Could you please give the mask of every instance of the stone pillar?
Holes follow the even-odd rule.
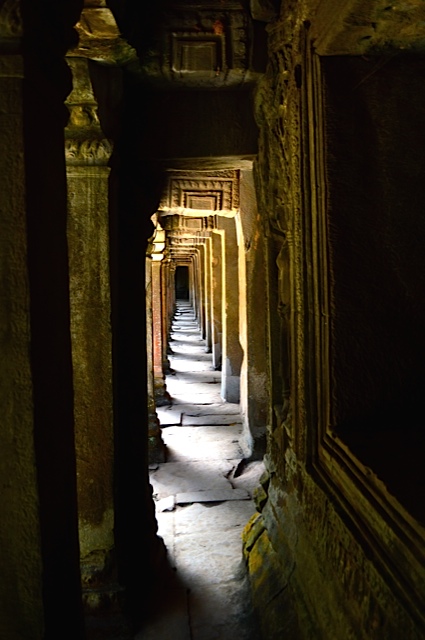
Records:
[[[148,411],[148,460],[150,464],[165,461],[165,447],[161,435],[160,425],[156,411],[155,396],[153,365],[153,334],[152,311],[152,260],[149,255],[146,259],[146,310],[147,348],[147,389]]]
[[[222,291],[223,269],[224,237],[224,232],[219,230],[214,230],[212,234],[212,314],[213,318],[212,323],[212,349],[213,365],[216,370],[220,370],[222,363],[222,337],[223,323],[222,316],[223,312],[222,307]]]
[[[166,309],[165,318],[166,322],[165,341],[165,347],[166,351],[165,362],[168,371],[170,368],[168,357],[172,352],[170,351],[169,340],[172,322],[175,311],[175,274],[176,266],[174,261],[169,257],[167,261],[166,270],[166,278],[165,299]]]
[[[161,302],[162,312],[162,366],[164,374],[170,370],[170,364],[168,358],[168,348],[169,326],[169,300],[170,278],[170,260],[168,256],[164,254],[164,258],[161,263],[161,290],[162,298]]]
[[[204,248],[202,245],[197,247],[196,255],[196,259],[197,265],[196,269],[198,288],[199,293],[198,296],[198,309],[199,307],[198,315],[200,327],[201,334],[202,338],[205,338],[205,291],[204,268]]]
[[[176,299],[175,288],[175,281],[176,263],[170,258],[169,269],[169,275],[168,298],[168,331],[167,336],[169,336],[171,325],[175,310]]]
[[[79,640],[84,637],[79,568],[73,408],[73,399],[66,230],[66,185],[63,147],[64,101],[69,89],[69,71],[63,59],[79,8],[65,1],[65,12],[42,11],[41,2],[6,0],[0,3],[0,356],[0,404],[2,412],[0,435],[1,462],[0,467],[1,499],[0,539],[0,637],[15,640],[26,638],[51,640],[61,636],[65,619],[68,635]],[[55,45],[50,49],[47,42],[54,33]]]
[[[42,563],[36,464],[34,443],[33,394],[29,345],[31,341],[29,321],[30,315],[30,298],[28,273],[25,172],[25,153],[23,127],[24,108],[23,97],[24,60],[18,51],[20,23],[8,23],[2,9],[0,13],[0,247],[1,264],[0,295],[0,402],[2,409],[2,427],[0,431],[0,447],[2,458],[0,469],[0,481],[2,488],[0,530],[0,637],[16,639],[26,637],[40,640],[43,635]],[[4,38],[16,37],[16,52],[4,49]]]
[[[224,252],[223,307],[223,333],[222,356],[222,382],[221,395],[226,401],[236,403],[240,402],[240,376],[243,353],[239,340],[239,290],[237,236],[234,218],[219,217],[219,226],[225,233]]]
[[[199,279],[200,278],[199,263],[199,251],[196,247],[192,259],[192,266],[193,288],[193,306],[195,314],[196,320],[201,328],[201,295]]]
[[[269,382],[267,358],[265,347],[267,343],[267,299],[264,236],[260,218],[257,210],[255,189],[252,169],[242,169],[240,173],[240,203],[241,213],[235,217],[239,238],[239,272],[243,276],[240,280],[240,338],[244,353],[241,375],[241,411],[244,417],[246,441],[253,458],[262,458],[265,452],[266,428],[268,417],[269,393]]]
[[[194,309],[195,306],[195,290],[194,267],[194,259],[192,255],[189,262],[188,260],[189,278],[189,300]]]
[[[114,534],[114,435],[113,424],[111,306],[109,270],[109,216],[108,181],[110,170],[107,165],[113,148],[102,132],[97,115],[97,106],[91,87],[87,60],[83,58],[71,58],[67,60],[73,75],[73,89],[67,101],[70,114],[69,123],[65,131],[68,190],[68,236],[70,280],[71,325],[75,404],[75,437],[77,465],[78,511],[82,581],[84,602],[88,610],[96,609],[103,604],[97,590],[109,587],[113,599],[119,590],[115,583]]]
[[[163,257],[163,253],[153,253],[151,265],[152,277],[152,322],[153,344],[153,351],[152,353],[153,359],[154,387],[156,406],[163,406],[169,404],[170,400],[166,389],[164,372],[163,367],[163,332],[162,323],[163,319],[162,302],[162,289],[161,264]]]
[[[210,354],[212,345],[212,306],[211,283],[211,238],[205,238],[204,249],[204,270],[205,292],[205,329],[206,351]]]

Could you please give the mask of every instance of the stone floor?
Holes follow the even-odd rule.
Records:
[[[263,469],[262,462],[244,463],[240,440],[242,424],[238,405],[224,402],[220,396],[220,372],[213,370],[211,354],[207,353],[191,308],[188,303],[179,300],[172,328],[169,357],[171,372],[166,379],[167,389],[172,399],[172,405],[157,410],[167,450],[167,463],[152,465],[150,472],[155,501],[159,532],[167,547],[170,570],[164,581],[157,608],[151,618],[134,640],[259,640],[260,637],[250,604],[248,582],[242,557],[241,534],[244,526],[255,510],[252,495]]]

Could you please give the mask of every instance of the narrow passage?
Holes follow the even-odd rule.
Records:
[[[242,423],[238,405],[225,402],[220,397],[221,373],[213,370],[211,354],[207,353],[190,302],[179,300],[170,337],[170,359],[171,372],[166,379],[167,389],[172,399],[171,406],[157,409],[167,450],[167,463],[152,466],[150,472],[160,536],[164,539],[173,576],[165,588],[160,614],[137,636],[137,640],[235,640],[259,640],[260,636],[251,607],[247,576],[242,556],[241,534],[244,526],[255,511],[252,495],[263,469],[262,462],[242,463],[243,454],[239,441],[242,431]]]

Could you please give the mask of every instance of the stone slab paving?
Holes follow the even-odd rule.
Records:
[[[179,505],[190,504],[197,502],[207,503],[208,502],[214,502],[240,500],[246,500],[250,499],[249,493],[243,489],[235,489],[231,487],[224,489],[212,489],[196,491],[192,491],[183,493],[177,493],[175,497],[175,503]]]
[[[201,405],[206,405],[215,404],[220,402],[221,398],[220,394],[218,393],[212,393],[198,394],[196,397],[196,401]],[[173,404],[176,406],[180,404],[186,404],[189,399],[187,394],[179,394],[173,394]]]
[[[252,493],[263,470],[262,463],[244,463],[241,443],[242,421],[238,405],[224,402],[220,396],[220,374],[213,369],[210,354],[206,353],[190,308],[186,305],[178,308],[171,335],[169,360],[172,373],[165,378],[172,404],[157,411],[167,452],[167,462],[151,466],[150,477],[155,500],[159,534],[165,541],[170,572],[164,579],[156,610],[152,610],[152,618],[134,639],[141,640],[261,640],[252,611],[247,577],[242,555],[241,532],[255,510]]]
[[[222,489],[233,488],[228,478],[237,467],[240,461],[239,459],[232,459],[230,460],[211,460],[191,461],[189,465],[186,459],[184,462],[168,462],[164,464],[157,465],[157,469],[153,470],[150,475],[154,498],[158,500],[178,493],[185,492],[190,490],[197,491],[212,489]]]
[[[207,394],[212,396],[217,395],[220,399],[220,390],[221,386],[219,383],[211,382],[183,382],[176,378],[168,377],[166,381],[167,390],[171,397],[175,395],[180,396],[184,395],[187,399],[188,396],[193,398],[201,394]],[[188,389],[183,389],[183,385]]]
[[[179,372],[174,372],[169,378],[168,383],[174,378],[180,381],[188,383],[195,382],[199,383],[200,382],[212,384],[213,383],[221,383],[221,373],[214,370],[209,370],[207,371],[202,371],[194,373],[189,371]]]
[[[243,459],[243,450],[239,440],[242,434],[242,424],[235,425],[199,426],[195,427],[187,426],[172,426],[163,431],[163,439],[166,446],[166,458],[168,462],[179,462],[191,460],[228,460],[238,458]]]
[[[204,422],[194,422],[198,424],[219,424],[220,416],[224,416],[225,421],[221,424],[231,423],[229,424],[240,422],[241,418],[239,405],[221,402],[215,403],[205,402],[205,404],[188,404],[182,400],[185,400],[183,395],[179,397],[180,401],[170,406],[160,407],[157,408],[157,413],[160,424],[162,428],[169,426],[182,424],[183,415],[184,413],[184,425],[192,424],[191,418],[199,418],[202,416],[209,416]],[[215,422],[210,422],[213,415]],[[203,398],[203,400],[209,400],[209,398]]]
[[[182,426],[204,426],[208,425],[213,426],[227,425],[232,426],[242,424],[242,418],[236,414],[211,414],[205,413],[200,416],[183,415],[182,411]]]
[[[219,403],[209,403],[206,405],[201,405],[194,403],[180,403],[177,409],[187,416],[216,415],[221,414],[232,415],[236,415],[240,417],[240,408],[238,404],[223,402],[221,399]],[[176,407],[170,407],[169,410],[172,410]]]

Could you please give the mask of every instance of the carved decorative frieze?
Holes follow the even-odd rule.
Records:
[[[100,166],[107,164],[112,153],[112,144],[107,138],[99,139],[85,139],[69,138],[65,140],[65,155],[67,164],[75,166],[93,165]]]
[[[239,206],[239,172],[235,170],[225,170],[207,174],[203,172],[193,172],[186,174],[182,172],[170,172],[167,189],[161,202],[160,209],[165,212],[180,209],[189,209],[211,211],[236,211]]]

